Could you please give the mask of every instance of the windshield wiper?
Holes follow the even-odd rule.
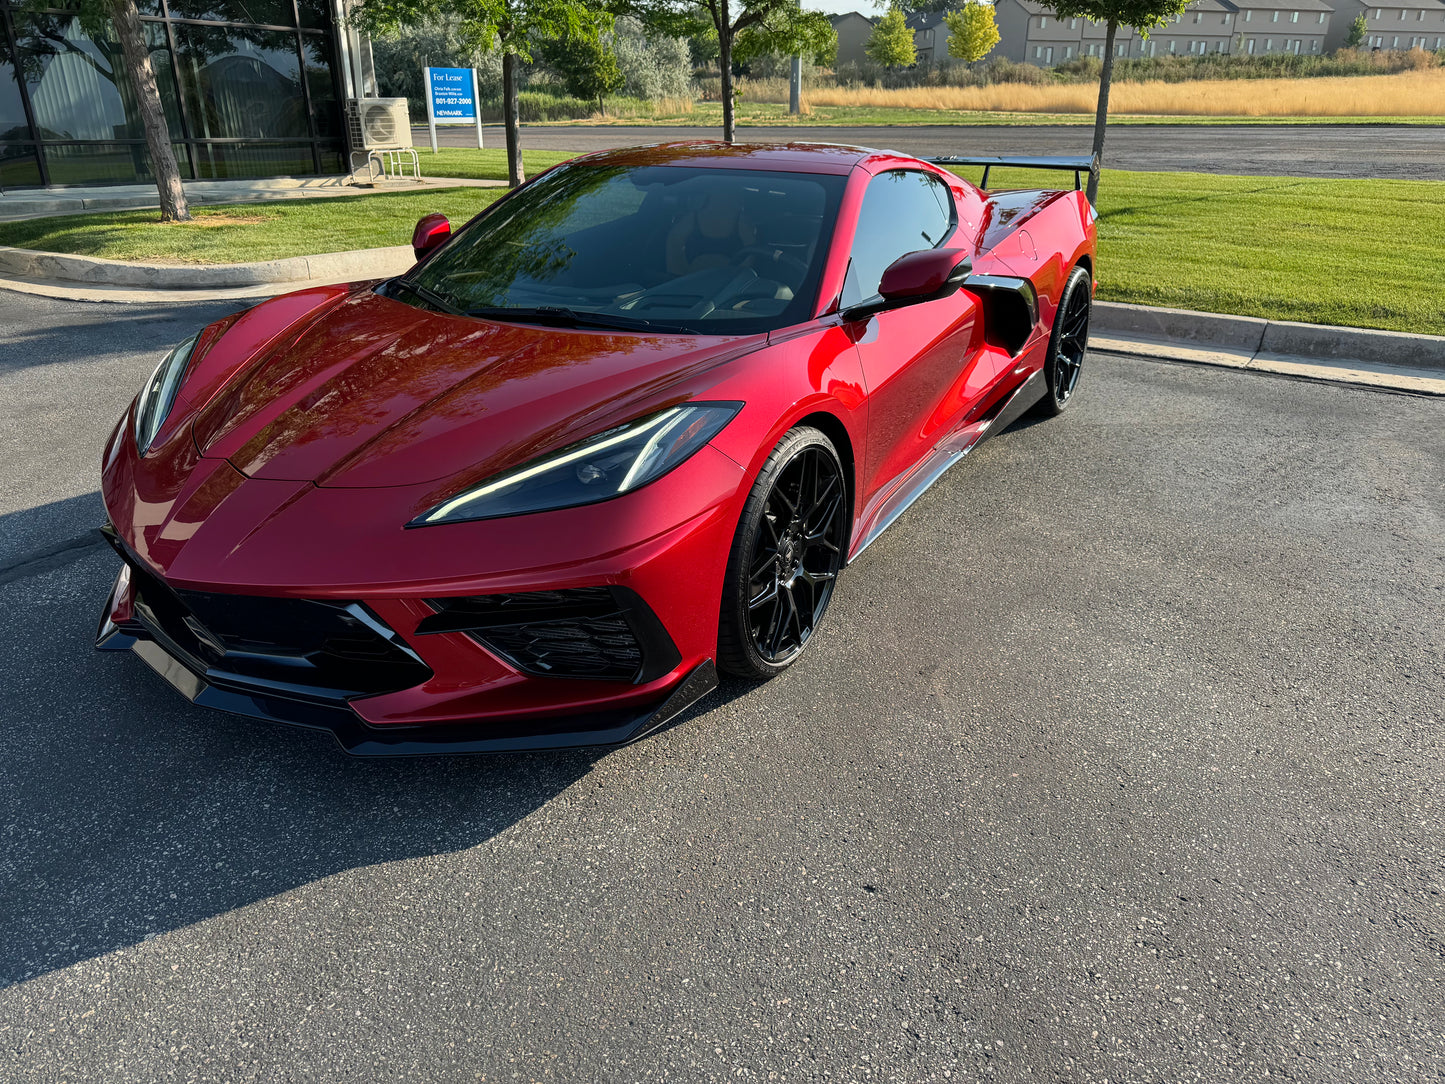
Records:
[[[536,306],[532,307],[484,307],[467,310],[467,316],[504,321],[529,322],[543,322],[555,325],[582,328],[599,328],[634,331],[651,329],[653,325],[649,321],[637,318],[622,317],[592,312],[580,312],[563,306]]]
[[[458,307],[428,288],[402,277],[391,279],[390,284],[394,287],[406,289],[415,296],[433,307],[451,315],[463,315]]]

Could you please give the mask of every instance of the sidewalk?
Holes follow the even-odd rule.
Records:
[[[463,178],[424,178],[420,181],[382,181],[374,185],[352,183],[351,175],[316,177],[291,177],[245,180],[184,181],[187,198],[193,204],[239,203],[301,198],[319,198],[422,191],[455,187],[506,187],[506,181]],[[0,222],[33,218],[106,211],[159,208],[158,192],[153,184],[68,187],[43,189],[12,189],[0,192]]]

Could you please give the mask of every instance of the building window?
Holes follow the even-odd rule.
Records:
[[[1041,16],[1039,20],[1039,28],[1046,28],[1048,24],[1048,20],[1046,16]]]
[[[1256,43],[1256,39],[1251,38],[1247,40],[1246,47],[1248,55],[1252,55],[1255,53]]]
[[[189,179],[342,172],[343,151],[332,34],[326,5],[309,0],[255,0],[245,8],[225,0],[196,0],[185,8],[186,18],[165,19],[162,4],[141,0],[142,25],[181,176]],[[114,75],[124,70],[118,43],[109,32],[92,39],[73,14],[11,10],[0,16],[0,137],[0,185],[139,183],[153,180],[138,104],[127,80]],[[18,68],[9,65],[11,40]]]
[[[1270,14],[1272,15],[1271,22],[1278,22],[1279,18],[1279,11],[1275,11]]]
[[[1404,21],[1406,16],[1406,9],[1401,9],[1399,13],[1399,21]]]
[[[1317,15],[1317,23],[1322,25],[1325,21],[1325,13],[1321,12]]]
[[[1079,19],[1077,18],[1071,18],[1070,20],[1069,27],[1071,30],[1078,29]]]
[[[1252,18],[1252,11],[1246,10],[1244,14],[1244,21],[1249,22]]]
[[[1290,19],[1291,23],[1298,23],[1299,19],[1299,12],[1296,11],[1291,13]]]
[[[1203,13],[1202,11],[1195,12],[1194,23],[1198,24],[1202,23]]]
[[[1169,52],[1172,56],[1176,51],[1176,47],[1177,43],[1174,39],[1169,42]]]
[[[1424,9],[1420,9],[1417,13],[1417,21],[1423,21],[1425,13]]]
[[[1064,59],[1069,59],[1073,57],[1073,53],[1074,51],[1073,46],[1065,46],[1064,51]]]
[[[1397,35],[1393,37],[1392,42],[1391,49],[1399,49],[1399,36]]]
[[[1265,38],[1265,52],[1269,52],[1272,51],[1272,38]]]
[[[1316,53],[1319,52],[1320,43],[1319,39],[1313,39],[1311,45],[1311,51]]]

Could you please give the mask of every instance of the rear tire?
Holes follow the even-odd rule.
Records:
[[[1088,270],[1076,265],[1071,271],[1062,290],[1049,343],[1044,369],[1048,389],[1039,406],[1040,412],[1047,416],[1055,416],[1062,413],[1070,403],[1077,388],[1086,353],[1092,304],[1092,283]]]
[[[829,604],[844,557],[848,514],[847,489],[840,460],[830,440],[819,430],[804,425],[788,432],[769,456],[751,490],[736,531],[725,575],[719,625],[719,668],[730,674],[756,680],[770,678],[791,666],[811,639]]]

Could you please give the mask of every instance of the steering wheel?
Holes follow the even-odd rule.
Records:
[[[777,268],[786,267],[796,272],[798,281],[801,282],[807,275],[810,269],[808,264],[798,258],[781,252],[774,248],[755,244],[742,247],[736,253],[736,259],[740,264],[747,256],[759,256],[762,264]],[[757,264],[753,270],[758,270]]]

